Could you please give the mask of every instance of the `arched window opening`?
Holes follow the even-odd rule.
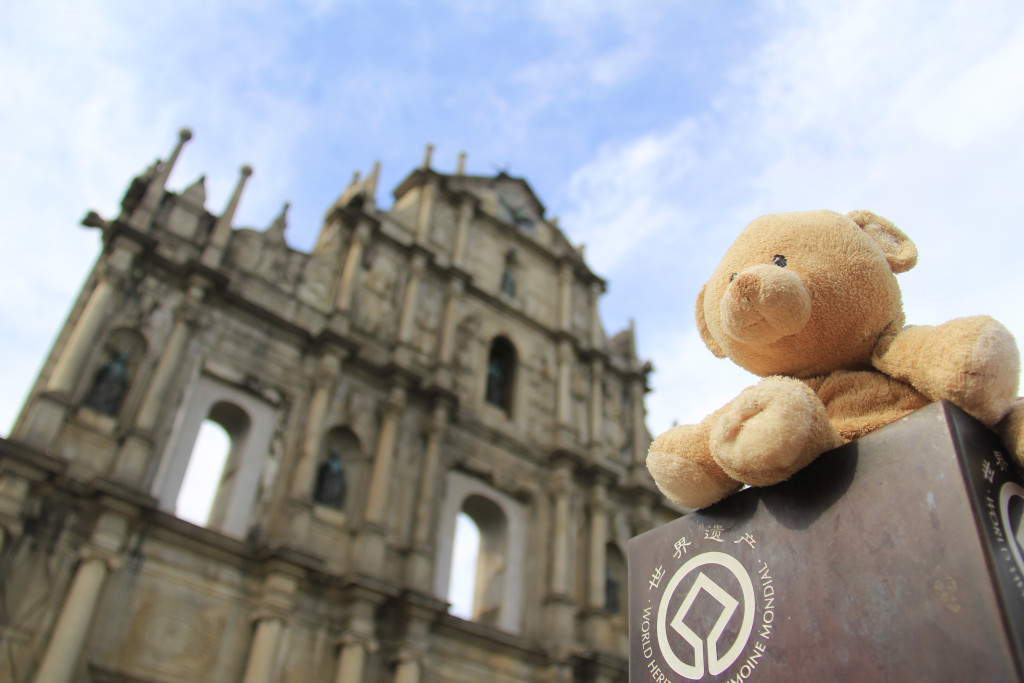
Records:
[[[508,559],[508,525],[504,513],[496,503],[480,495],[470,495],[466,499],[456,520],[456,531],[448,593],[449,601],[453,603],[453,614],[495,627],[501,623],[501,613],[505,595],[505,584]],[[477,537],[475,553],[472,546],[474,533],[474,526]],[[455,613],[456,604],[462,614]],[[460,519],[462,532],[460,537]]]
[[[201,426],[186,471],[175,509],[177,516],[199,526],[205,526],[208,522],[219,483],[231,446],[231,438],[219,424],[207,419]]]
[[[624,614],[626,605],[627,565],[622,553],[615,544],[609,543],[606,547],[606,556],[605,572],[606,576],[605,593],[605,610],[612,614]]]
[[[202,424],[192,450],[175,505],[176,515],[195,524],[203,526],[218,527],[222,524],[227,513],[231,490],[239,467],[239,456],[244,448],[250,425],[249,417],[242,409],[230,403],[220,402],[212,407],[207,418]]]
[[[507,413],[511,412],[516,356],[515,348],[506,337],[498,337],[492,342],[488,359],[486,392],[485,396],[487,402],[503,410]]]
[[[465,620],[471,620],[473,615],[475,579],[480,546],[480,530],[474,521],[464,512],[460,512],[456,519],[451,570],[447,595],[451,606],[448,612]]]

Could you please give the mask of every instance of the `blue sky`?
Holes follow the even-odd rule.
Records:
[[[901,277],[909,323],[937,323],[962,314],[991,313],[1024,340],[1023,275],[1024,155],[1024,5],[1012,1],[823,3],[524,0],[519,2],[326,0],[225,2],[125,3],[87,1],[5,3],[0,8],[0,136],[0,198],[5,209],[0,276],[0,433],[6,433],[99,247],[98,236],[77,224],[89,208],[112,217],[130,177],[172,148],[179,127],[195,131],[169,183],[176,190],[207,174],[208,208],[219,214],[244,162],[255,167],[235,223],[262,229],[291,201],[288,241],[296,248],[310,248],[325,210],[356,171],[383,162],[378,201],[387,206],[394,186],[422,160],[425,144],[435,144],[434,168],[451,173],[459,152],[467,151],[470,174],[507,173],[526,178],[573,243],[586,243],[590,265],[611,283],[601,306],[606,329],[614,333],[635,317],[641,354],[656,364],[648,406],[651,431],[699,419],[757,378],[711,356],[695,335],[693,298],[730,242],[748,221],[768,211],[869,208],[896,222],[920,247],[920,265]]]

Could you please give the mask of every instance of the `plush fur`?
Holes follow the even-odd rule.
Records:
[[[1015,402],[1020,371],[1017,347],[1007,328],[988,316],[962,317],[937,326],[905,326],[897,274],[914,267],[918,254],[912,241],[890,221],[865,210],[843,215],[829,210],[768,215],[753,221],[737,238],[697,297],[696,318],[703,341],[716,356],[726,357],[764,379],[697,424],[677,426],[653,440],[646,464],[665,496],[686,507],[703,508],[746,485],[763,486],[783,481],[826,451],[902,417],[934,400],[947,399],[989,426],[999,428],[1019,460],[1024,453],[1024,402]]]

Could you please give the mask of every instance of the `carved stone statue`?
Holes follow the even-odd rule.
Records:
[[[340,455],[338,448],[332,448],[328,453],[325,459],[318,468],[314,496],[314,502],[318,504],[339,509],[343,507],[347,491],[347,481]]]
[[[111,357],[99,370],[82,404],[101,414],[115,416],[119,410],[125,394],[129,378],[127,367],[128,353],[123,350],[118,350]]]

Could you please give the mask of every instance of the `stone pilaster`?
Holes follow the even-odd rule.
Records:
[[[571,551],[571,543],[574,532],[571,508],[573,485],[573,477],[570,464],[561,462],[551,477],[550,492],[553,502],[551,541],[551,559],[548,592],[545,602],[546,606],[549,638],[554,642],[565,642],[573,640],[576,607],[572,598],[573,588],[572,582],[573,570]]]
[[[428,241],[433,209],[438,190],[436,180],[430,179],[425,184],[421,190],[421,198],[417,218],[415,237],[417,243],[424,244]]]
[[[345,259],[336,301],[336,308],[340,311],[348,311],[351,306],[356,277],[361,264],[363,252],[370,237],[370,225],[362,221],[353,233]]]
[[[339,640],[339,650],[338,663],[333,683],[361,683],[366,680],[366,657],[378,650],[378,644],[374,636],[376,627],[375,616],[377,606],[376,601],[363,596],[349,597],[349,617],[342,636]]]
[[[558,308],[559,316],[559,328],[564,331],[570,331],[572,322],[572,287],[574,274],[572,264],[568,261],[563,261],[560,268],[559,275],[559,304]]]
[[[646,391],[644,380],[638,376],[631,379],[629,388],[632,425],[632,465],[644,466],[649,445],[645,440],[644,435],[646,431],[645,420],[644,398]]]
[[[606,559],[606,547],[608,539],[608,520],[609,506],[608,493],[604,482],[598,480],[591,488],[588,514],[589,534],[587,573],[586,628],[587,643],[596,648],[604,648],[607,644],[608,615],[605,609],[605,597],[607,574]]]
[[[591,363],[591,377],[589,403],[589,433],[592,456],[597,456],[604,447],[604,413],[603,399],[604,395],[603,383],[604,369],[604,361],[599,357],[594,357]]]
[[[73,577],[34,679],[34,683],[70,683],[76,679],[77,665],[94,618],[101,591],[111,570],[119,561],[117,556],[127,532],[127,520],[119,514],[108,511],[102,514],[97,522],[89,544],[83,550]]]
[[[55,625],[48,645],[34,679],[35,683],[70,683],[75,675],[77,662],[84,646],[87,634],[92,623],[99,596],[110,570],[107,558],[88,554],[81,559]]]
[[[316,472],[331,395],[341,369],[342,358],[332,351],[324,353],[317,366],[312,397],[309,405],[301,453],[292,480],[291,494],[295,497],[305,499],[310,496]]]
[[[589,299],[590,343],[593,348],[600,348],[602,341],[602,331],[598,305],[599,298],[603,292],[603,288],[600,282],[595,281],[591,283],[589,290]]]
[[[451,363],[454,353],[454,343],[458,303],[465,289],[465,282],[460,278],[456,277],[449,281],[446,294],[446,298],[439,333],[439,356],[438,360],[441,365],[447,365]]]
[[[44,389],[29,406],[24,417],[13,432],[12,437],[45,451],[49,449],[58,435],[74,393],[81,380],[87,359],[101,340],[101,333],[108,320],[117,292],[134,260],[133,250],[118,244],[107,259],[97,270],[97,282],[57,358]]]
[[[556,408],[557,427],[560,442],[575,441],[576,430],[572,418],[572,398],[571,389],[572,367],[574,356],[573,345],[569,339],[564,338],[559,341],[558,354]]]
[[[410,559],[409,572],[409,584],[420,591],[427,592],[431,590],[434,545],[432,544],[433,532],[436,527],[435,513],[441,479],[439,475],[440,445],[448,424],[448,408],[442,404],[435,407],[426,431],[426,441],[421,471],[419,477],[419,486],[413,534],[413,553]]]
[[[420,658],[411,653],[404,652],[399,654],[394,679],[395,683],[419,683],[421,679],[421,674],[422,664]]]
[[[409,276],[407,280],[403,297],[401,313],[398,331],[398,342],[407,345],[411,340],[418,300],[418,293],[423,272],[426,265],[426,255],[422,252],[417,251],[413,255],[409,264]]]
[[[285,616],[292,612],[298,587],[295,577],[274,570],[264,580],[263,592],[255,617],[255,627],[242,683],[269,683],[273,680],[274,668],[278,655],[282,633],[285,627]]]
[[[469,229],[475,211],[474,206],[474,200],[468,196],[464,196],[460,205],[459,210],[456,228],[452,259],[455,266],[461,268],[465,267],[466,247]]]
[[[386,531],[385,524],[398,424],[405,406],[406,396],[405,388],[394,387],[381,408],[381,421],[367,498],[364,517],[365,527],[358,546],[359,550],[356,560],[361,569],[370,574],[379,571],[384,559],[386,542]]]
[[[356,683],[365,680],[365,667],[367,654],[371,651],[367,643],[357,639],[345,639],[341,642],[338,665],[335,677],[334,683]]]
[[[192,333],[191,329],[195,324],[205,292],[201,287],[194,285],[189,288],[184,301],[175,313],[175,322],[146,390],[139,410],[134,419],[133,427],[120,452],[114,474],[120,480],[133,485],[142,485],[148,473],[155,469],[149,465],[152,454],[152,436],[159,417],[167,411],[167,401],[169,389],[181,371],[181,364]]]
[[[280,618],[264,616],[257,619],[252,643],[246,665],[243,683],[270,683],[274,672],[273,669],[277,654],[283,623]]]

